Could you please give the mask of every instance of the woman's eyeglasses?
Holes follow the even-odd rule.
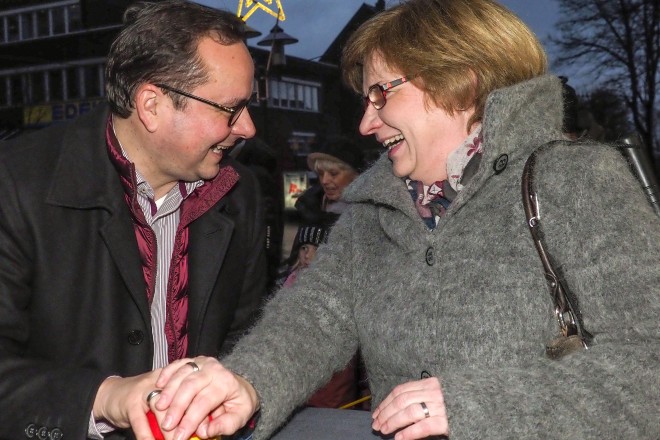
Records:
[[[196,100],[211,106],[219,110],[229,113],[228,126],[231,127],[236,123],[242,112],[250,103],[254,95],[251,95],[248,99],[241,102],[237,105],[233,107],[228,107],[183,91],[163,84],[154,84],[159,88]]]
[[[370,102],[376,110],[380,110],[385,106],[386,102],[387,91],[397,86],[408,82],[409,78],[405,76],[383,84],[375,84],[369,87],[367,94],[364,98],[364,103],[365,109]]]

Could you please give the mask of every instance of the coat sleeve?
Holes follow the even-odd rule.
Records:
[[[537,186],[543,227],[549,252],[560,265],[569,286],[579,299],[585,326],[595,337],[592,348],[555,360],[550,360],[541,352],[536,360],[516,368],[467,368],[439,373],[448,412],[451,439],[570,438],[590,439],[613,438],[660,439],[660,290],[660,222],[651,209],[634,177],[616,150],[594,145],[560,146],[537,163]],[[539,277],[543,271],[539,261]]]
[[[0,191],[2,198],[0,205],[0,438],[16,439],[27,438],[49,438],[56,439],[63,435],[68,438],[86,438],[88,423],[96,391],[104,377],[98,370],[60,363],[56,364],[30,355],[25,351],[31,336],[31,326],[39,325],[30,314],[31,293],[30,280],[34,270],[32,252],[35,244],[29,229],[29,221],[23,213],[17,186],[4,164],[0,161]]]
[[[221,360],[225,366],[246,378],[252,383],[260,396],[261,408],[255,439],[264,439],[286,420],[288,416],[318,388],[329,380],[333,372],[338,371],[346,365],[357,349],[357,332],[352,318],[351,285],[350,215],[350,211],[343,214],[338,223],[334,226],[328,243],[320,247],[313,262],[309,268],[301,272],[293,286],[278,291],[264,309],[264,314],[256,326],[238,344],[232,354]]]

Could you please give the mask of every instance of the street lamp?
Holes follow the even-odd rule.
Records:
[[[271,66],[279,66],[287,64],[284,49],[285,45],[297,43],[299,40],[291,36],[284,32],[277,22],[271,30],[270,34],[256,44],[260,46],[270,46],[271,48],[266,69],[267,73]]]
[[[245,21],[244,24],[244,36],[245,40],[260,36],[262,33],[248,25]]]

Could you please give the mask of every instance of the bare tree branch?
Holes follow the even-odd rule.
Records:
[[[623,97],[636,130],[641,134],[648,148],[660,150],[658,130],[658,120],[656,92],[660,83],[660,0],[558,0],[561,17],[556,26],[560,36],[551,40],[560,50],[559,65],[571,65],[580,64],[591,68],[596,79],[594,84],[616,90]]]

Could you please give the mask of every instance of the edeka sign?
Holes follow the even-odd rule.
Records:
[[[40,127],[56,123],[74,119],[83,114],[88,113],[92,108],[105,101],[102,99],[92,100],[69,102],[48,104],[35,106],[28,106],[23,108],[23,121],[24,127]]]

